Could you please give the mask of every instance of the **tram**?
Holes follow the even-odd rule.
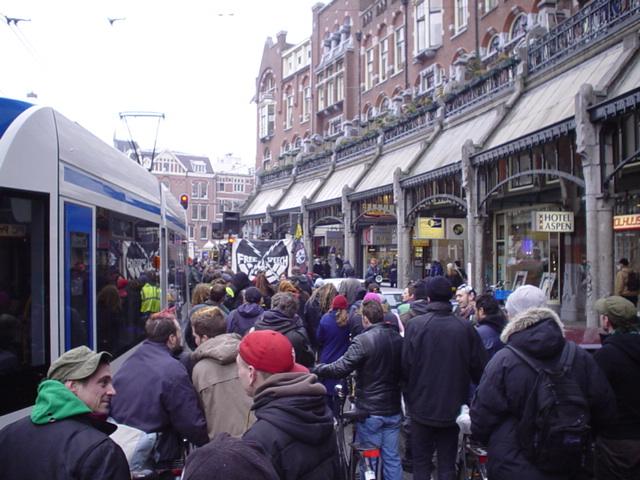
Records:
[[[140,314],[140,289],[145,282],[160,282],[162,308],[186,301],[186,266],[187,258],[185,213],[176,199],[144,168],[53,109],[14,100],[0,98],[0,389],[0,427],[26,414],[35,400],[37,385],[45,375],[51,362],[68,349],[81,345],[108,351],[121,358],[145,336]]]

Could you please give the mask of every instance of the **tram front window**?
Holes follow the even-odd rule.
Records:
[[[6,393],[0,396],[0,416],[33,404],[38,384],[46,373],[49,355],[48,297],[49,293],[47,258],[48,246],[48,197],[10,190],[0,189],[0,383]]]

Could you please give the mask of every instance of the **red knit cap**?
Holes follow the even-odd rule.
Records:
[[[348,303],[346,297],[342,295],[337,295],[333,300],[331,308],[334,310],[337,309],[347,309],[348,307]]]
[[[302,372],[309,373],[307,368],[295,362],[295,352],[290,342],[287,337],[278,332],[271,330],[261,330],[252,332],[245,336],[240,344],[239,353],[242,359],[249,365],[260,371],[271,373]]]

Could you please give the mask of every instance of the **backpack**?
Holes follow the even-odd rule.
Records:
[[[533,387],[526,400],[522,414],[516,428],[516,436],[526,458],[541,471],[550,473],[567,474],[579,471],[585,464],[587,452],[591,441],[590,414],[589,405],[581,388],[571,373],[577,347],[574,342],[566,341],[558,366],[554,368],[545,368],[527,354],[510,345],[506,345],[515,355],[537,373]]]
[[[639,290],[640,290],[640,275],[638,272],[634,271],[630,271],[627,278],[627,282],[626,287],[627,291],[631,292],[635,292]]]

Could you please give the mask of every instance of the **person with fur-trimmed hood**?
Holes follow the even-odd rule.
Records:
[[[516,437],[516,427],[521,417],[526,401],[534,386],[537,374],[508,348],[504,348],[497,352],[487,366],[481,380],[471,408],[472,434],[475,439],[487,445],[489,462],[487,475],[493,480],[534,480],[567,479],[567,475],[556,476],[542,472],[526,459]],[[517,289],[509,296],[506,305],[509,320],[501,335],[502,342],[512,346],[532,357],[546,367],[553,368],[558,364],[566,342],[563,323],[555,312],[545,307],[546,299],[544,292],[535,286],[525,285]],[[609,384],[590,354],[581,348],[577,348],[571,371],[573,376],[580,386],[590,406],[591,426],[595,433],[614,416],[615,401]]]

